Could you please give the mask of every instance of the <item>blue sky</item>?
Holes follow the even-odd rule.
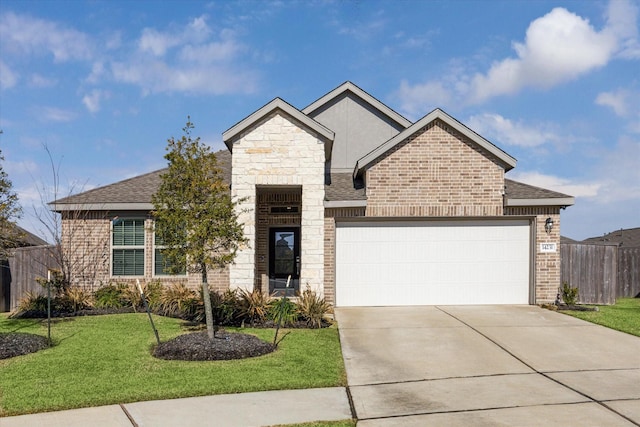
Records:
[[[562,212],[562,234],[578,240],[620,229],[640,226],[640,81],[639,2],[635,0],[605,1],[267,1],[161,1],[1,0],[0,11],[0,147],[5,157],[4,166],[25,209],[20,225],[40,235],[42,228],[32,213],[52,196],[52,168],[45,147],[50,151],[60,179],[59,197],[104,185],[163,167],[167,137],[179,137],[188,115],[196,125],[195,134],[215,149],[222,149],[221,133],[277,96],[301,109],[348,79],[410,120],[416,120],[438,106],[516,158],[519,164],[506,177],[576,196],[576,204]]]

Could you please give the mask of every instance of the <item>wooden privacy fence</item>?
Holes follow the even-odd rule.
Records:
[[[580,303],[595,304],[615,304],[616,298],[625,297],[636,297],[640,292],[639,264],[640,256],[640,248],[620,248],[616,245],[572,244],[561,244],[561,283],[568,283],[571,287],[578,287],[578,299]]]
[[[9,289],[9,310],[13,310],[18,307],[18,303],[29,291],[44,294],[44,288],[36,282],[36,278],[47,278],[47,273],[48,269],[55,269],[59,268],[58,264],[52,254],[51,246],[35,246],[16,249],[14,255],[9,258],[9,266],[11,278],[11,283]]]

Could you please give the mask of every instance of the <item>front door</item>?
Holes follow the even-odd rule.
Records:
[[[269,293],[278,296],[295,296],[299,288],[300,260],[300,227],[283,227],[281,228],[271,228],[269,235]]]

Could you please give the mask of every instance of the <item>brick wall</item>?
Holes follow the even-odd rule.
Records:
[[[388,152],[383,159],[366,171],[367,216],[423,216],[502,216],[503,211],[504,169],[490,159],[491,155],[472,143],[465,137],[438,120],[436,120]]]
[[[268,281],[265,276],[268,276],[269,270],[269,229],[273,226],[300,226],[301,222],[301,193],[300,189],[290,192],[284,193],[267,189],[259,189],[257,193],[256,218],[255,269],[254,286],[262,289],[263,293],[269,294]],[[282,207],[285,206],[294,206],[298,207],[298,213],[271,213],[271,207]]]
[[[324,250],[325,256],[324,267],[325,271],[324,278],[324,294],[326,301],[331,304],[335,304],[335,238],[336,218],[348,218],[365,216],[365,207],[360,208],[335,208],[325,209],[324,228]]]
[[[540,207],[509,207],[505,208],[505,215],[536,216],[535,237],[535,269],[534,273],[535,281],[535,304],[550,303],[555,301],[558,290],[560,286],[560,276],[561,272],[560,263],[560,208],[556,206],[544,206]],[[554,253],[541,252],[541,243],[555,243],[557,249]],[[554,223],[551,233],[547,233],[545,229],[545,223],[547,218],[551,218]]]
[[[103,211],[92,211],[90,212],[64,212],[61,223],[61,239],[63,254],[63,263],[68,271],[72,285],[81,287],[90,290],[95,290],[102,284],[109,283],[110,253],[110,227],[111,221]]]
[[[145,220],[145,261],[144,276],[138,277],[123,277],[111,275],[111,222],[114,214],[103,211],[91,211],[89,212],[65,212],[62,218],[61,236],[64,255],[70,274],[71,284],[93,291],[104,285],[112,283],[120,283],[135,285],[138,278],[142,283],[154,281],[158,281],[166,285],[177,283],[185,283],[193,289],[200,289],[201,283],[201,273],[189,273],[184,276],[154,276],[154,267],[153,222],[150,218]],[[212,290],[223,291],[229,288],[229,268],[208,271],[208,280],[209,286]],[[119,215],[121,218],[132,217],[146,217],[148,212],[139,212]]]

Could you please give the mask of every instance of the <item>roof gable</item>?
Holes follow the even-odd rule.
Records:
[[[388,152],[394,147],[409,138],[434,121],[439,120],[448,126],[454,129],[494,157],[497,163],[504,167],[506,172],[514,168],[517,160],[487,140],[440,109],[436,109],[431,112],[397,135],[376,148],[369,153],[358,160],[355,167],[354,176],[359,176],[365,170],[378,161]]]
[[[305,115],[312,116],[318,111],[348,91],[352,93],[367,103],[387,117],[404,128],[411,126],[411,121],[410,121],[392,109],[363,90],[356,85],[349,81],[347,81],[309,105],[302,110]]]
[[[251,114],[223,133],[223,140],[231,153],[233,150],[233,142],[240,137],[243,132],[264,118],[277,111],[283,112],[297,121],[301,123],[309,129],[318,134],[321,138],[325,139],[326,145],[325,151],[330,158],[331,144],[334,138],[334,132],[301,112],[290,104],[278,97]]]

